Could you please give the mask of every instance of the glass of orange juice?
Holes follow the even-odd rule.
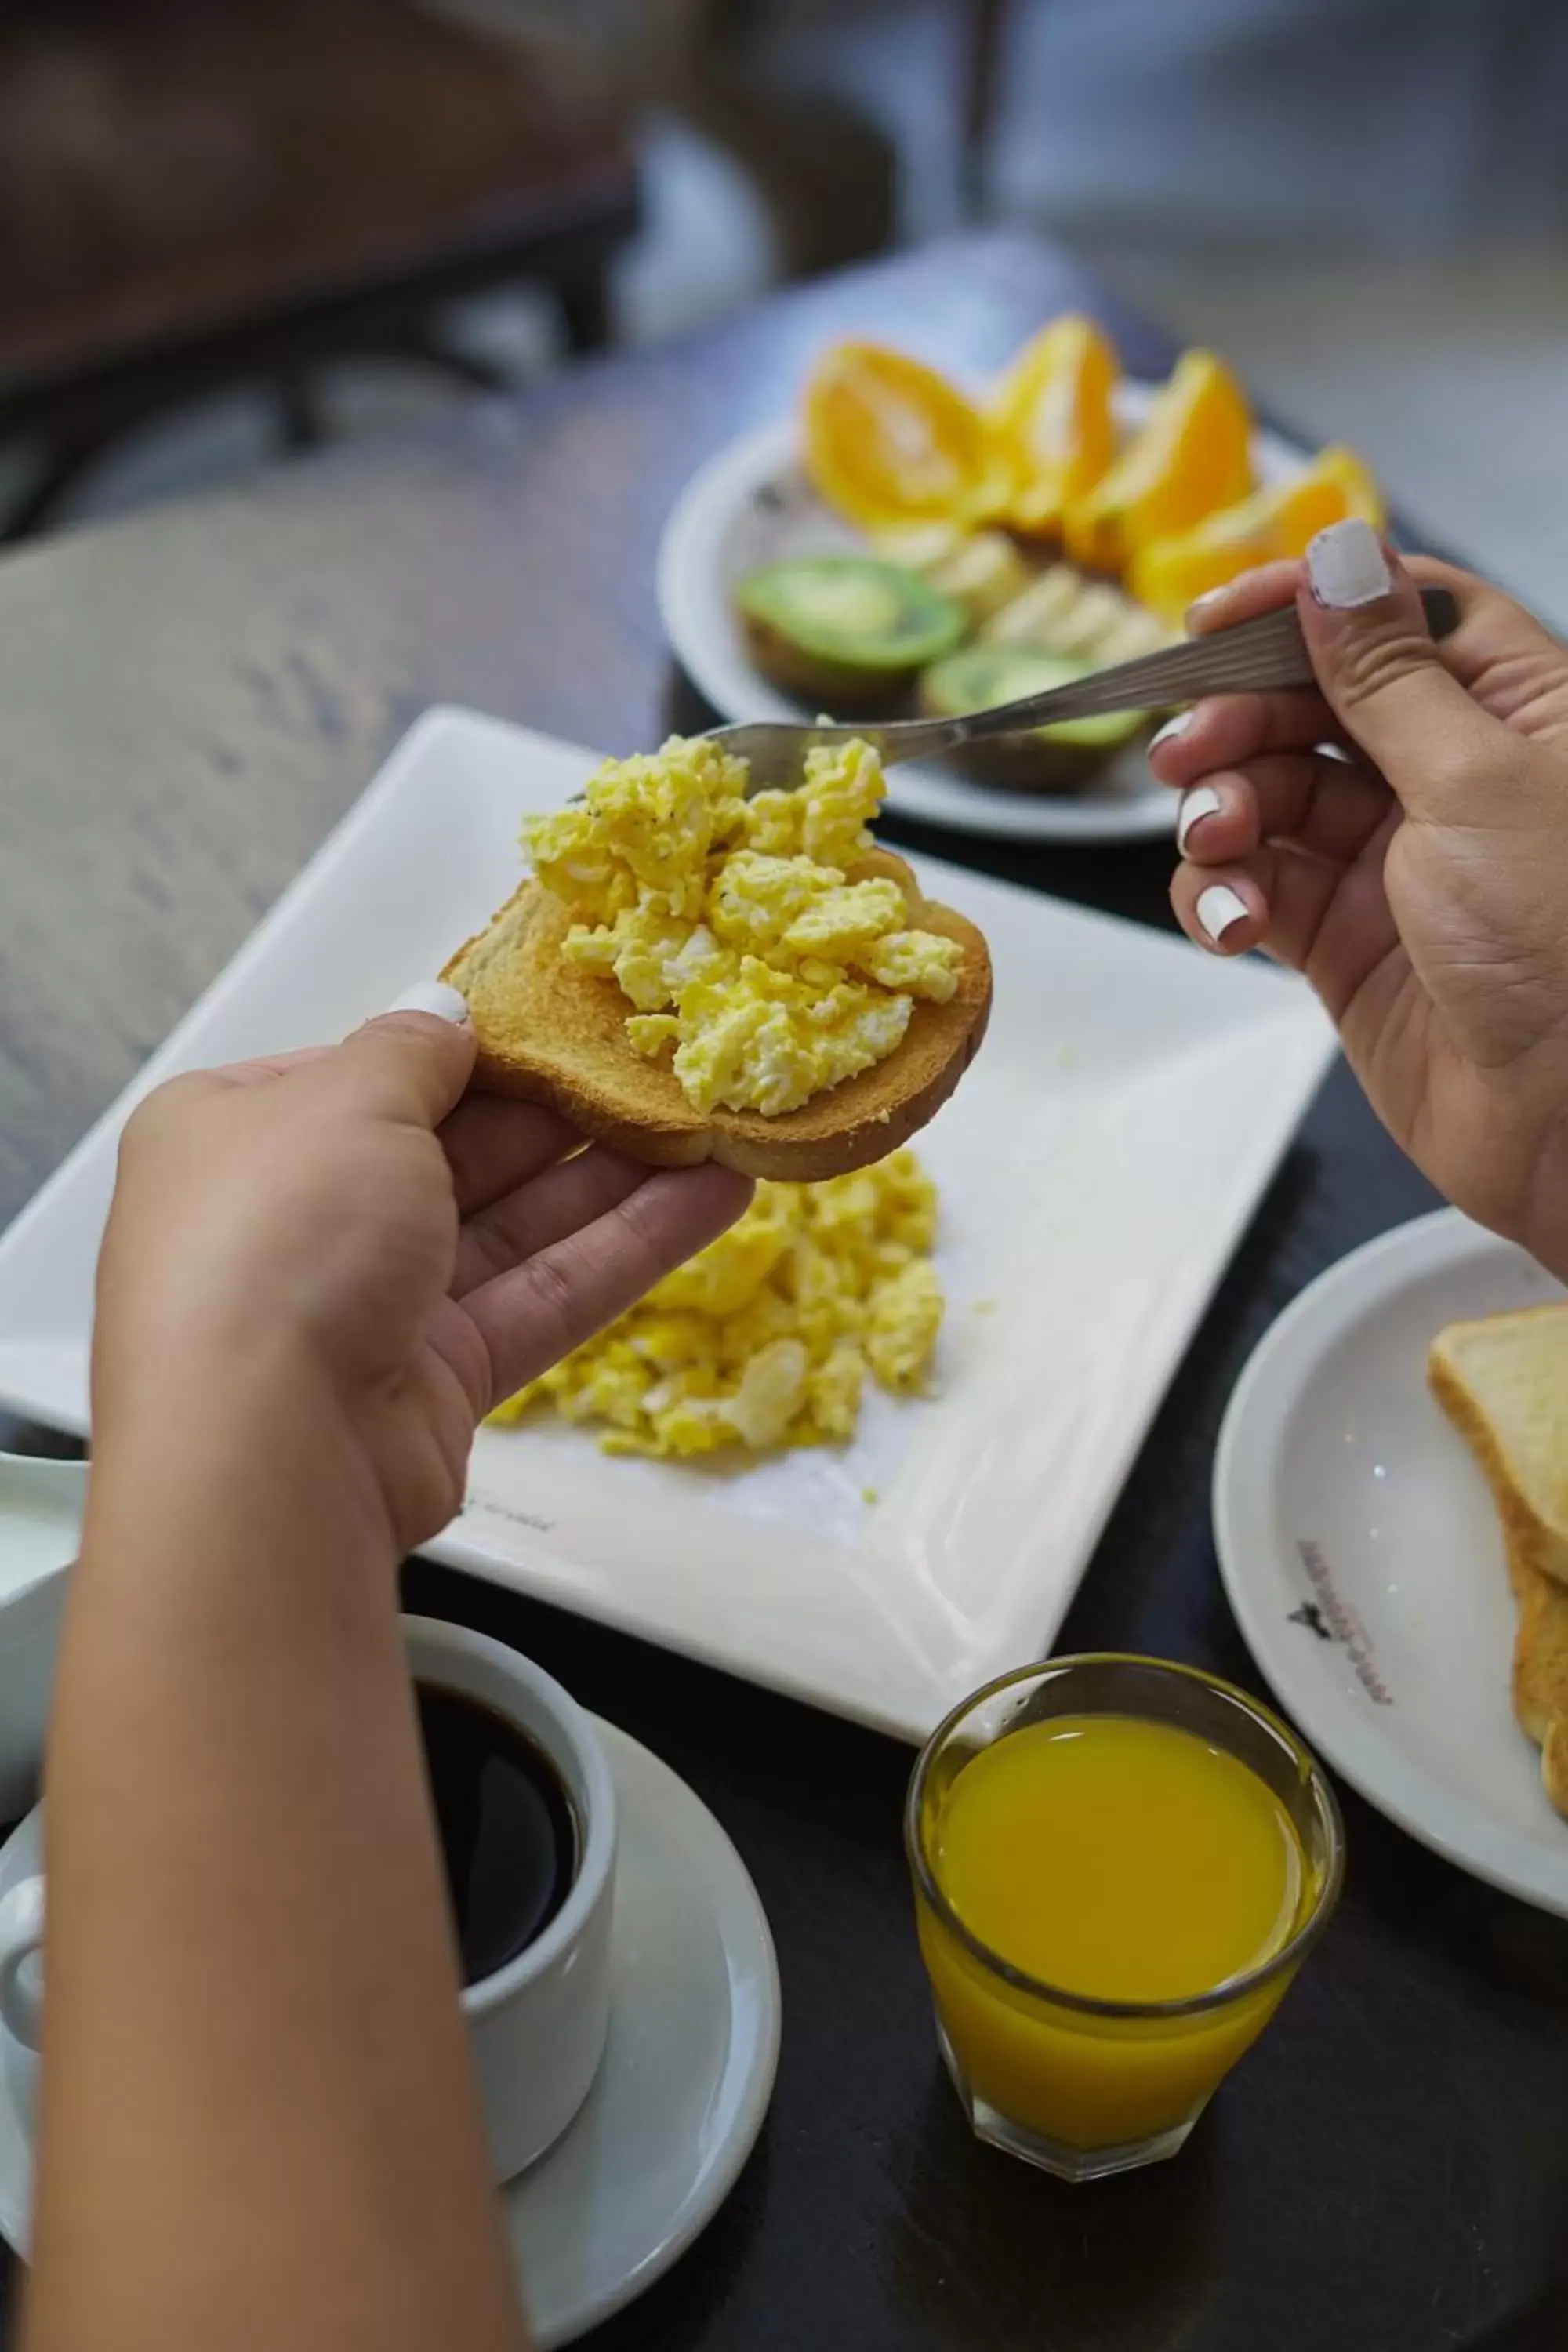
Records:
[[[1273,1713],[1216,1677],[1137,1656],[1081,1655],[1029,1666],[995,1681],[956,1707],[928,1741],[911,1780],[906,1822],[921,1946],[933,1990],[942,2052],[976,2135],[1065,2179],[1086,2180],[1175,2155],[1220,2081],[1266,2025],[1331,1915],[1342,1884],[1344,1836],[1333,1792],[1310,1754]]]

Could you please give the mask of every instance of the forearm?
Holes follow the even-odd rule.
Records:
[[[522,2334],[485,2156],[397,1622],[393,1548],[370,1480],[360,1486],[328,1401],[263,1379],[256,1394],[163,1398],[108,1439],[96,1464],[85,1549],[71,1595],[47,1769],[48,1991],[31,2352],[154,2352],[288,2345],[292,2352],[514,2349]]]

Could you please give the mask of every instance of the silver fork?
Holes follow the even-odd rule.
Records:
[[[708,730],[706,739],[750,763],[749,792],[799,784],[807,750],[861,739],[879,750],[884,765],[951,752],[969,743],[1024,732],[1048,723],[1110,713],[1185,705],[1205,696],[1310,686],[1314,676],[1296,611],[1287,607],[1249,622],[1110,667],[1072,683],[963,717],[861,724],[744,722]],[[1438,641],[1452,632],[1459,620],[1458,603],[1449,591],[1428,587],[1421,593],[1427,627]]]

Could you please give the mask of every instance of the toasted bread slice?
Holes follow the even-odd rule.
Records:
[[[1545,1746],[1552,1722],[1560,1717],[1568,1722],[1568,1589],[1515,1555],[1510,1562],[1519,1609],[1512,1676],[1512,1706],[1520,1726],[1537,1745]]]
[[[1552,1719],[1542,1747],[1542,1781],[1550,1800],[1559,1812],[1568,1818],[1568,1715],[1560,1715]]]
[[[1568,1304],[1522,1310],[1448,1327],[1434,1342],[1427,1363],[1434,1394],[1473,1451],[1490,1487],[1503,1526],[1508,1570],[1518,1610],[1511,1681],[1512,1709],[1523,1732],[1541,1748],[1542,1781],[1555,1809],[1568,1816],[1568,1468],[1562,1451],[1568,1441]]]
[[[687,1099],[667,1060],[651,1061],[635,1050],[624,1026],[630,1006],[616,983],[567,961],[560,950],[572,919],[564,902],[531,880],[522,885],[483,930],[458,951],[440,975],[467,997],[479,1043],[476,1084],[487,1090],[549,1103],[584,1134],[653,1165],[682,1166],[712,1160],[755,1177],[816,1181],[864,1166],[898,1148],[930,1119],[953,1089],[984,1036],[993,991],[990,961],[984,936],[964,917],[921,898],[910,867],[892,853],[878,850],[851,870],[850,879],[891,876],[910,900],[910,924],[959,941],[963,950],[956,992],[945,1005],[917,999],[903,1041],[888,1058],[776,1118],[752,1110],[699,1112]]]
[[[1434,1342],[1427,1363],[1431,1385],[1445,1411],[1471,1446],[1490,1486],[1508,1538],[1510,1557],[1568,1586],[1568,1301],[1449,1326]]]
[[[1542,1748],[1542,1777],[1550,1800],[1558,1811],[1568,1817],[1568,1589],[1513,1554],[1510,1548],[1510,1570],[1520,1608],[1512,1674],[1512,1708],[1522,1731]]]

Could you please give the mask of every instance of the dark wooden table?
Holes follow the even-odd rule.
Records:
[[[1173,2167],[1088,2189],[1066,2189],[971,2142],[937,2067],[898,1841],[908,1754],[891,1743],[451,1573],[414,1564],[408,1600],[512,1639],[685,1773],[732,1833],[762,1891],[778,1943],[786,2016],[779,2086],[762,2143],[727,2208],[674,2273],[596,2339],[605,2352],[1531,2352],[1568,2339],[1568,1928],[1458,1874],[1349,1797],[1350,1885],[1334,1929],[1276,2023]],[[894,338],[968,368],[998,364],[1043,317],[1070,302],[1105,314],[1133,368],[1162,368],[1168,346],[1039,246],[997,236],[951,245],[791,295],[693,342],[589,369],[421,433],[318,460],[246,490],[61,541],[0,564],[0,1219],[11,1215],[227,957],[426,703],[456,699],[622,752],[698,714],[662,647],[650,583],[658,530],[687,474],[731,434],[779,412],[814,349],[844,330]],[[1089,1570],[1063,1644],[1152,1650],[1258,1684],[1218,1587],[1208,1522],[1209,1463],[1223,1404],[1249,1349],[1287,1299],[1342,1252],[1430,1202],[1341,1071],[1317,1100],[1181,1371]],[[1163,922],[1167,851],[973,848],[976,864],[1153,922]]]

